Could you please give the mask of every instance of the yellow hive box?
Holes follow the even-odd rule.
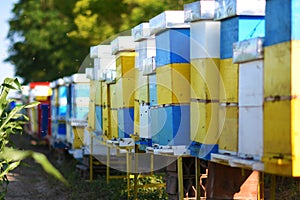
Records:
[[[300,80],[299,78],[300,70],[299,66],[300,62],[300,41],[293,40],[295,41],[291,41],[282,43],[270,46],[264,48],[264,97],[285,96],[295,96],[300,95]]]
[[[73,134],[72,148],[75,149],[79,149],[81,148],[83,144],[84,132],[84,127],[71,127],[73,128],[73,132],[74,136]]]
[[[116,82],[116,86],[117,104],[117,108],[132,107],[134,106],[135,86],[135,82],[134,78],[121,78]]]
[[[107,139],[111,139],[110,130],[110,108],[106,106],[105,106],[103,107],[102,108],[102,120],[103,130],[103,134],[109,138]]]
[[[101,99],[102,95],[101,96],[102,92],[102,82],[98,81],[96,81],[95,88],[96,93],[95,96],[96,94],[95,101],[95,105],[100,106],[102,105],[102,97]]]
[[[110,109],[110,132],[111,130],[110,134],[111,138],[118,138],[118,110],[116,109]]]
[[[189,63],[185,63],[183,64],[172,64],[157,68],[156,70],[157,84],[157,97],[158,105],[169,104],[180,104],[189,103],[190,101],[190,65]]]
[[[236,154],[238,150],[238,106],[236,105],[220,105],[219,110],[219,134],[220,132],[219,139],[219,150],[220,152]]]
[[[232,58],[228,58],[230,59],[226,59],[220,60],[220,72],[221,78],[219,87],[220,95],[220,102],[229,103],[237,103],[238,101],[238,88],[239,78],[238,80],[239,74],[239,69],[238,64],[233,64],[232,62]]]
[[[264,103],[264,152],[263,159],[266,172],[270,173],[274,173],[280,175],[284,175],[298,177],[300,176],[300,118],[300,99],[292,99],[294,100],[269,101]]]
[[[135,76],[135,57],[136,53],[134,52],[121,52],[123,53],[119,53],[116,58],[116,77],[117,79],[122,78],[134,78]]]
[[[140,102],[149,103],[149,77],[143,75],[143,71],[138,71],[136,74],[136,82],[135,99],[138,100]]]
[[[140,106],[139,102],[135,101],[134,104],[134,134],[136,135],[140,135]]]
[[[90,80],[90,97],[89,104],[88,121],[88,126],[93,130],[95,130],[95,117],[94,119],[95,113],[95,107],[96,91],[96,81],[92,80]]]
[[[102,83],[102,106],[110,106],[110,94],[109,85],[104,83]]]
[[[118,108],[118,100],[119,96],[116,89],[116,84],[111,84],[109,85],[110,99],[110,107],[115,109]]]
[[[220,59],[212,58],[207,58],[205,59],[195,59],[191,60],[191,98],[195,99],[208,100],[218,100],[219,98],[219,90],[220,70],[219,72]]]
[[[219,103],[208,103],[192,101],[190,105],[190,115],[191,135],[191,140],[197,142],[204,144],[217,144],[218,140],[218,129],[219,119],[218,115],[219,109]]]

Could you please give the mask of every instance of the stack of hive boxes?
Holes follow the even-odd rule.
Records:
[[[57,118],[58,110],[58,90],[56,80],[50,83],[50,86],[52,90],[51,103],[51,127],[52,137],[55,137],[58,133],[57,134],[58,126],[58,122]],[[31,120],[35,119],[33,117],[33,116],[30,116]]]
[[[132,36],[120,36],[111,42],[112,48],[112,54],[116,56],[116,84],[111,85],[110,91],[111,105],[111,132],[113,136],[117,136],[117,138],[127,138],[134,133],[134,104],[135,82],[135,46]]]
[[[89,79],[87,79],[85,74],[73,74],[72,76],[71,93],[71,109],[72,107],[71,114],[71,124],[73,131],[73,135],[71,135],[71,140],[72,148],[75,149],[81,148],[83,139],[84,131],[85,126],[87,125],[87,121],[89,105],[89,94],[90,96],[89,87]]]
[[[71,92],[72,78],[71,76],[67,76],[63,78],[63,79],[65,83],[66,87],[67,99],[66,97],[67,103],[66,120],[66,141],[67,143],[71,143],[71,137],[73,134],[72,126],[71,125],[70,121],[72,117],[71,114],[71,109],[72,111],[71,105],[72,107],[71,100]]]
[[[200,158],[206,159],[210,159],[210,153],[217,151],[218,130],[219,82],[219,65],[220,55],[219,51],[220,39],[220,22],[213,21],[214,17],[214,1],[198,1],[184,6],[185,12],[185,21],[190,22],[190,47],[191,69],[191,116],[190,114],[191,120],[191,132],[190,136],[192,141],[191,147],[191,154]]]
[[[152,81],[156,84],[156,88],[151,88],[151,78],[150,81],[150,99],[151,97],[151,93],[155,93],[157,99],[150,103],[151,107],[150,111],[151,121],[151,130],[152,142],[161,145],[185,145],[189,144],[190,123],[190,107],[189,103],[190,99],[190,36],[189,26],[184,23],[184,11],[165,11],[150,20],[151,34],[155,34],[156,50],[156,58],[155,62],[156,66],[156,80]]]
[[[263,37],[265,28],[264,26],[265,0],[246,1],[240,0],[216,0],[215,9],[215,20],[221,21],[220,50],[220,74],[221,78],[219,88],[220,107],[219,110],[219,128],[220,132],[219,143],[219,152],[224,153],[237,154],[238,150],[238,94],[239,72],[239,68],[238,64],[234,64],[232,60],[233,55],[232,47],[233,43],[247,39],[257,37]]]
[[[269,173],[274,173],[278,175],[300,176],[300,161],[299,157],[300,153],[299,122],[299,112],[300,108],[299,93],[300,95],[299,72],[300,38],[300,2],[293,0],[282,1],[278,0],[267,1],[266,10],[266,32],[264,54],[264,120],[264,154],[263,158],[265,171]]]
[[[135,80],[136,88],[135,86],[134,109],[134,133],[139,136],[141,140],[149,141],[151,140],[150,129],[150,111],[149,84],[149,71],[147,74],[147,70],[144,70],[144,65],[146,65],[147,58],[152,59],[155,55],[156,51],[155,50],[155,38],[152,36],[150,36],[150,32],[149,23],[141,23],[132,29],[132,35],[136,46],[135,50],[136,54],[135,61],[135,65],[136,71]]]
[[[248,158],[256,160],[260,160],[263,153],[263,61],[263,38],[253,38],[250,39],[234,43],[233,48],[233,62],[239,64],[239,114],[238,149],[238,156],[244,158]]]
[[[60,140],[60,141],[64,142],[66,138],[66,121],[67,103],[67,88],[63,79],[61,78],[55,81],[58,88],[58,110],[57,119],[58,127],[56,139]]]
[[[91,88],[94,88],[91,92],[90,104],[94,105],[94,113],[89,112],[89,121],[91,117],[92,118],[91,123],[94,123],[91,127],[92,131],[93,131],[98,135],[103,133],[103,108],[105,104],[105,108],[107,112],[108,111],[107,102],[106,100],[103,105],[102,102],[102,88],[104,84],[106,88],[107,87],[108,87],[105,83],[105,74],[108,70],[115,69],[115,58],[112,54],[112,52],[111,45],[98,45],[96,46],[92,46],[90,49],[90,57],[94,59],[94,66],[93,71],[94,77],[94,81],[91,81]],[[106,122],[108,122],[108,120],[107,115],[106,116]],[[108,131],[106,129],[106,135]]]

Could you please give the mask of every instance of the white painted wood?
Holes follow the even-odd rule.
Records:
[[[190,32],[190,58],[192,59],[205,58],[220,58],[220,22],[214,21],[198,21],[200,22],[195,22],[191,23]]]
[[[142,138],[146,138],[150,139],[151,137],[151,133],[150,129],[151,125],[150,116],[150,106],[145,104],[141,104],[140,107],[140,137]]]
[[[239,106],[262,106],[263,104],[264,97],[263,92],[263,72],[264,74],[263,67],[263,60],[256,60],[258,61],[253,61],[245,63],[240,64],[239,67]]]
[[[239,130],[238,141],[239,139],[238,146],[238,156],[244,158],[252,158],[255,160],[260,160],[263,154],[263,108],[262,106],[259,106],[255,107],[239,107]]]

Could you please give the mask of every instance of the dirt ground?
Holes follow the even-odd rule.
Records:
[[[8,200],[33,200],[50,199],[61,200],[68,199],[69,193],[68,189],[62,184],[55,180],[43,171],[39,164],[35,163],[35,161],[31,158],[25,160],[19,167],[9,174],[9,178],[10,182],[8,186],[8,190],[6,198]],[[37,151],[43,153],[52,161],[56,159],[51,156],[50,151],[46,145],[32,145],[30,139],[28,135],[23,135],[21,136],[12,136],[12,139],[16,146],[17,147],[22,149],[29,150]]]

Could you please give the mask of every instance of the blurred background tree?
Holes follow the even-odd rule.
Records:
[[[15,5],[13,9],[13,18],[9,21],[10,29],[7,37],[10,39],[11,45],[7,62],[11,62],[16,67],[16,75],[22,77],[25,83],[33,81],[51,81],[61,77],[70,75],[78,72],[81,64],[89,52],[89,47],[98,44],[116,34],[129,29],[142,22],[148,21],[153,17],[165,10],[175,10],[183,9],[183,4],[195,1],[193,0],[163,0],[159,1],[155,0],[64,0],[63,2],[58,0],[20,0]],[[91,62],[84,62],[87,66]]]

